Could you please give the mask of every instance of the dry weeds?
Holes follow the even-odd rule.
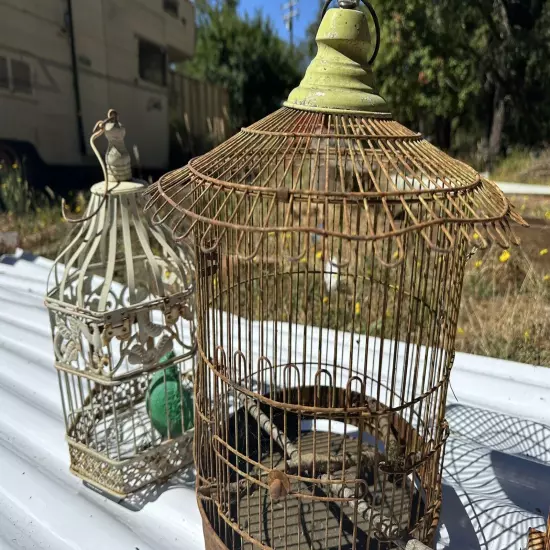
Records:
[[[522,248],[509,250],[509,255],[497,249],[491,249],[475,257],[470,261],[465,278],[462,299],[462,304],[457,333],[457,350],[482,355],[537,365],[550,366],[550,270],[546,272],[544,263],[532,261]],[[546,257],[546,249],[541,249],[538,254]]]

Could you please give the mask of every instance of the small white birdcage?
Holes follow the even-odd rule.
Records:
[[[96,126],[91,143],[102,166],[106,180],[93,186],[87,211],[81,220],[69,220],[74,226],[49,275],[46,303],[50,313],[56,367],[58,374],[70,453],[71,471],[96,487],[116,497],[123,497],[192,463],[193,421],[192,381],[195,347],[194,298],[194,260],[192,250],[184,243],[174,244],[162,225],[152,226],[142,211],[142,195],[147,183],[132,179],[130,158],[124,143],[125,131],[115,111],[110,111],[107,119]],[[102,133],[109,141],[104,165],[94,142]]]

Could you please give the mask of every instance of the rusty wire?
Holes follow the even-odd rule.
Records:
[[[412,536],[430,545],[437,523],[441,501],[442,456],[448,433],[445,411],[465,263],[472,252],[494,241],[505,247],[516,241],[509,220],[524,223],[497,187],[472,169],[442,153],[422,138],[389,118],[314,113],[284,107],[183,168],[171,173],[150,188],[148,208],[156,222],[170,223],[177,240],[193,236],[197,255],[198,367],[195,385],[197,493],[205,526],[206,548],[322,549],[386,549]]]

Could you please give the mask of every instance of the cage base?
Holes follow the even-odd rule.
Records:
[[[358,513],[357,521],[353,523],[354,509],[348,504],[342,506],[317,500],[287,499],[286,505],[282,500],[271,505],[267,489],[260,489],[240,499],[238,509],[242,524],[241,529],[250,533],[269,548],[284,548],[288,550],[297,550],[301,548],[323,548],[329,550],[352,547],[354,539],[357,550],[390,550],[394,544],[377,539],[370,530],[369,522]],[[417,489],[407,482],[399,488],[393,483],[386,480],[383,487],[369,484],[368,488],[371,493],[385,494],[383,500],[372,508],[383,513],[402,534],[408,533],[423,515],[425,507],[424,502]],[[316,444],[319,448],[327,448],[328,441],[334,455],[341,454],[347,448],[357,446],[356,440],[340,435],[325,433],[317,433],[314,441],[313,432],[301,436],[301,449],[303,453],[312,452]],[[292,489],[304,495],[310,493],[318,497],[328,496],[319,488],[315,489],[313,485],[302,482]],[[350,485],[352,480],[356,478],[356,468],[353,467],[345,471],[346,485]],[[272,455],[275,468],[283,463],[283,456],[279,453]],[[253,550],[255,545],[249,542],[244,542],[236,547],[244,550]],[[271,458],[267,454],[261,462],[268,469]]]
[[[405,475],[406,479],[392,474],[365,470],[361,477],[366,481],[370,494],[376,498],[369,507],[393,518],[385,533],[370,525],[362,513],[354,518],[356,508],[348,503],[340,504],[324,497],[328,496],[326,482],[320,484],[320,499],[308,498],[311,491],[310,483],[293,482],[291,495],[287,499],[272,503],[268,491],[255,484],[254,490],[240,494],[238,502],[232,501],[222,494],[213,499],[203,500],[199,493],[199,507],[203,513],[204,531],[207,550],[230,548],[234,550],[293,548],[305,548],[342,549],[354,547],[363,550],[388,550],[395,547],[394,541],[406,540],[410,536],[432,546],[439,519],[441,500],[441,479],[436,470],[446,434],[444,429],[441,433],[441,441],[429,446],[434,452],[423,460],[421,465]],[[313,431],[316,432],[316,454],[331,447],[330,454],[338,454],[350,445],[357,449],[358,441],[352,430],[343,430],[340,422],[333,419],[328,427],[321,425],[323,418],[317,418],[314,431],[308,419],[293,412],[286,412],[284,419],[285,435],[305,453],[312,450]],[[237,411],[237,417],[229,422],[228,448],[246,449],[246,432],[257,433],[258,428],[251,416],[246,423],[247,412],[242,408]],[[322,385],[314,391],[309,387],[302,387],[300,403],[328,407],[345,403],[347,392],[340,389],[329,391]],[[261,431],[261,438],[251,446],[250,458],[263,464],[262,472],[268,472],[283,460],[280,450],[274,453],[269,436]],[[413,448],[426,448],[426,443],[416,429],[396,412],[387,416],[403,446],[406,442]],[[237,482],[236,471],[246,472],[247,463],[230,454],[229,458],[233,464],[228,481]],[[383,444],[368,430],[363,433],[363,448]],[[297,527],[303,505],[309,503],[310,509],[300,531]],[[344,473],[347,486],[353,486],[354,470]],[[293,390],[286,390],[287,402],[299,402]],[[282,414],[272,414],[273,422],[283,428]],[[316,521],[324,519],[326,523],[318,529]],[[353,417],[346,422],[350,427],[356,425]],[[376,408],[384,410],[382,403],[375,402]],[[270,481],[262,474],[263,486]],[[351,399],[362,397],[351,392]],[[221,455],[224,449],[214,448]],[[280,536],[286,529],[289,536]],[[304,533],[304,524],[310,532]],[[384,521],[382,525],[387,528],[388,522]],[[408,490],[400,488],[408,484]]]
[[[128,460],[118,462],[106,459],[83,445],[69,439],[69,447],[71,464],[70,469],[73,474],[92,485],[94,490],[110,495],[112,501],[117,499],[121,500],[151,484],[164,481],[170,476],[193,463],[193,443],[194,429],[177,438],[163,443],[157,447]]]

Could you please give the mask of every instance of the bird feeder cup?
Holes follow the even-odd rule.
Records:
[[[124,128],[113,111],[107,119],[98,125],[90,143],[96,152],[95,139],[104,133],[109,143],[104,164],[98,154],[106,178],[92,187],[87,211],[81,220],[68,220],[73,228],[50,273],[46,301],[50,316],[56,367],[58,374],[72,472],[107,495],[120,499],[192,463],[193,418],[192,381],[196,348],[194,310],[194,257],[192,247],[171,242],[169,231],[161,226],[151,226],[142,212],[145,182],[132,179],[130,158],[124,144]]]
[[[348,1],[326,12],[317,34],[318,54],[282,108],[242,131],[214,150],[160,179],[148,192],[153,221],[171,223],[176,241],[193,235],[197,260],[198,367],[195,386],[197,495],[208,549],[389,549],[398,544],[432,544],[440,512],[442,460],[449,429],[444,414],[454,349],[465,264],[474,251],[494,241],[505,247],[515,242],[509,220],[524,223],[497,187],[469,167],[438,150],[421,136],[393,120],[388,106],[375,89],[371,66],[373,59],[367,14]]]

